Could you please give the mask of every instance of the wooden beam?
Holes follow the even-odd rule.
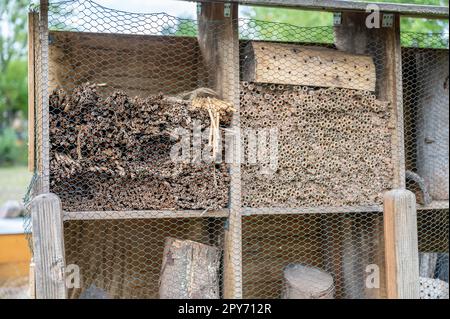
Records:
[[[398,13],[394,17],[394,22],[391,27],[373,28],[366,28],[366,18],[369,13],[361,12],[342,12],[342,23],[334,28],[336,46],[339,50],[355,54],[368,54],[373,57],[376,67],[376,94],[378,99],[389,102],[392,106],[391,120],[389,124],[392,129],[392,149],[391,147],[393,169],[390,173],[392,177],[392,188],[405,187],[405,169],[403,147],[403,113],[401,97],[402,97],[400,36],[400,21]],[[373,218],[371,226],[372,231],[367,241],[374,243],[375,250],[362,252],[363,257],[356,267],[364,269],[369,261],[373,261],[379,266],[380,274],[384,273],[383,250],[384,246],[383,239],[378,233],[382,230],[381,221]],[[365,298],[383,298],[385,294],[385,279],[381,275],[379,288],[364,289]],[[360,234],[357,227],[349,227],[353,230],[347,235],[355,240],[357,246],[367,246],[365,237]],[[343,280],[350,288],[354,286],[352,274],[343,272]],[[347,245],[349,250],[354,248],[350,241],[344,240],[343,246]]]
[[[396,189],[386,193],[384,197],[384,215],[385,249],[386,282],[387,292],[387,297],[391,299],[419,299],[419,262],[416,201],[415,196],[412,192],[402,189]]]
[[[148,219],[171,218],[205,218],[209,217],[218,218],[223,218],[228,217],[229,214],[227,209],[220,210],[147,210],[125,211],[71,211],[62,213],[64,221],[73,220],[110,220],[133,219]]]
[[[51,193],[39,195],[32,200],[31,205],[32,222],[33,256],[35,267],[35,295],[37,299],[66,299],[67,293],[65,283],[65,261],[62,210],[60,200],[56,195]]]
[[[46,193],[50,192],[49,171],[49,116],[50,118],[49,109],[48,78],[48,9],[49,5],[48,0],[40,0],[39,23],[39,49],[40,53],[39,62],[40,62],[39,69],[40,75],[36,86],[39,92],[39,100],[37,104],[38,108],[37,112],[38,116],[38,137],[37,141],[38,153],[38,171],[40,176],[39,181],[39,193]]]
[[[233,103],[236,110],[233,116],[231,125],[235,133],[234,140],[238,148],[240,143],[239,92],[239,56],[238,19],[238,4],[233,4],[228,8],[226,13],[224,3],[205,3],[201,7],[198,18],[198,38],[202,54],[209,73],[209,87],[215,90],[222,99]],[[242,278],[241,197],[241,176],[239,159],[240,151],[235,149],[234,156],[230,165],[231,180],[230,185],[229,216],[226,226],[224,248],[224,298],[242,298]]]
[[[219,3],[229,2],[228,3],[253,6],[275,7],[329,12],[342,11],[365,12],[367,7],[368,3],[357,1],[316,0],[230,0],[196,0],[194,1],[209,4],[214,2]],[[449,8],[444,6],[434,6],[409,4],[383,3],[371,2],[371,4],[376,4],[382,12],[400,14],[403,16],[438,19],[449,19]],[[183,0],[192,2],[193,0]]]
[[[287,215],[291,214],[295,215],[300,214],[322,214],[345,213],[365,213],[382,212],[383,210],[382,205],[368,205],[366,206],[328,206],[306,207],[295,207],[289,208],[277,207],[255,208],[245,207],[242,211],[242,216],[261,215]]]
[[[335,45],[340,50],[356,54],[369,54],[373,56],[376,65],[377,73],[377,79],[376,92],[378,99],[388,101],[392,106],[393,111],[390,124],[393,129],[392,138],[392,145],[393,177],[394,181],[393,188],[405,188],[405,165],[404,144],[402,86],[402,68],[400,34],[400,18],[395,14],[393,26],[389,27],[373,28],[370,29],[366,27],[366,22],[367,13],[361,13],[347,12],[342,15],[342,24],[335,27]]]
[[[35,80],[35,65],[36,61],[35,56],[36,49],[35,42],[35,38],[37,33],[38,27],[39,17],[37,12],[30,11],[28,15],[28,168],[30,172],[34,172],[35,168],[35,97],[36,93]]]

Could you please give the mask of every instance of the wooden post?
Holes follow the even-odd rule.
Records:
[[[384,200],[385,263],[386,271],[386,277],[387,297],[391,299],[419,299],[419,266],[417,224],[417,216],[415,195],[410,191],[403,189],[397,189],[385,193]]]
[[[229,217],[226,224],[224,247],[224,298],[242,298],[242,284],[241,207],[240,148],[239,89],[239,58],[238,19],[238,4],[226,5],[222,3],[202,3],[198,19],[198,25],[199,33],[198,38],[201,51],[209,72],[209,86],[217,92],[222,99],[233,103],[236,110],[231,123],[235,133],[236,146],[230,169],[231,180],[230,184]]]
[[[400,16],[395,13],[393,24],[389,26],[383,26],[380,20],[380,28],[367,28],[366,19],[368,12],[351,12],[347,11],[342,13],[342,23],[334,28],[336,48],[354,54],[369,54],[373,56],[377,71],[376,92],[378,99],[390,102],[393,110],[390,124],[393,129],[392,138],[392,160],[393,168],[392,175],[393,179],[392,188],[405,188],[404,132],[403,126],[402,71],[400,32]],[[380,273],[384,273],[382,257],[383,253],[383,238],[375,233],[381,229],[381,219],[375,218],[371,226],[373,232],[368,240],[374,242],[378,248],[378,252],[371,256],[364,256],[364,263],[372,259],[380,268]],[[380,277],[380,289],[366,289],[366,298],[384,298],[384,276]],[[363,246],[362,237],[357,231],[353,231],[349,236],[354,238],[356,246]],[[344,282],[350,282],[349,286],[354,286],[352,274],[344,274]],[[364,269],[368,265],[362,264],[358,269]],[[384,18],[382,13],[379,18]]]
[[[35,97],[36,93],[35,72],[35,63],[36,61],[35,56],[36,48],[35,44],[36,32],[38,29],[39,15],[35,12],[29,12],[28,17],[28,168],[30,172],[34,172],[35,166]]]
[[[188,240],[180,240],[167,237],[163,257],[162,268],[160,277],[159,296],[162,299],[217,299],[220,297],[219,284],[219,276],[220,254],[219,250],[215,247]]]
[[[65,283],[65,260],[63,234],[63,219],[60,199],[54,193],[40,194],[31,201],[32,221],[33,256],[35,267],[35,293],[37,299],[62,299],[66,298],[67,294]]]
[[[35,85],[38,92],[39,100],[37,104],[38,108],[37,113],[37,123],[39,132],[37,141],[38,159],[37,163],[40,176],[38,188],[41,194],[50,192],[49,171],[49,117],[50,119],[49,108],[48,79],[48,11],[49,5],[48,0],[40,0],[39,17],[39,49],[40,53],[39,62],[39,69],[40,75],[38,79],[35,79]]]

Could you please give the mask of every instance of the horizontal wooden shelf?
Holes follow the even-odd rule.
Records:
[[[444,200],[442,201],[433,201],[428,205],[417,205],[417,210],[421,211],[426,210],[440,210],[449,209],[449,202],[448,200]]]
[[[132,219],[142,219],[165,218],[195,218],[216,217],[214,218],[228,217],[228,209],[223,209],[219,210],[143,210],[121,211],[89,211],[67,212],[63,213],[63,221],[74,220],[109,220]]]
[[[242,214],[243,216],[258,215],[289,214],[311,214],[334,213],[344,213],[367,212],[367,213],[374,212],[382,212],[383,210],[382,205],[369,205],[367,206],[352,206],[328,207],[324,206],[314,207],[299,207],[287,208],[281,207],[249,208],[243,208]]]
[[[222,209],[220,210],[143,210],[121,211],[91,211],[65,212],[63,217],[65,221],[70,220],[80,220],[133,219],[168,218],[192,218],[207,217],[224,218],[229,216],[229,209]],[[294,207],[290,208],[282,207],[274,207],[252,208],[246,207],[242,208],[242,216],[262,215],[317,214],[344,213],[364,213],[383,212],[383,205],[364,205],[362,206],[346,206],[334,207],[330,206],[310,207]],[[449,209],[449,201],[434,201],[429,205],[425,206],[421,205],[417,205],[417,210],[421,211],[428,210],[440,210]]]

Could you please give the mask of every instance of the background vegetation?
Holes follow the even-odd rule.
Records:
[[[27,53],[26,49],[28,0],[0,0],[0,166],[22,165],[26,164],[26,149],[27,87]],[[286,41],[301,40],[302,34],[298,28],[311,28],[308,32],[308,41],[321,42],[332,42],[332,34],[329,27],[332,23],[332,14],[308,11],[302,11],[286,9],[275,9],[259,7],[246,7],[241,15],[244,19],[241,32],[243,37],[266,39],[282,39]],[[436,20],[402,19],[402,29],[406,35],[403,39],[403,45],[442,47],[448,47],[448,37],[443,37],[439,34],[433,37],[433,33],[448,33],[448,22]],[[195,23],[191,20],[181,20],[177,27],[163,30],[162,34],[173,34],[194,36],[196,32]],[[440,5],[448,5],[448,0],[389,0],[389,2]],[[274,28],[273,22],[285,23]],[[328,28],[316,28],[319,26],[328,26]]]

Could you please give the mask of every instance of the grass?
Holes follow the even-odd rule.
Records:
[[[16,200],[22,202],[23,197],[25,194],[29,185],[32,175],[25,166],[20,166],[18,167],[0,167],[0,206],[8,200]]]

